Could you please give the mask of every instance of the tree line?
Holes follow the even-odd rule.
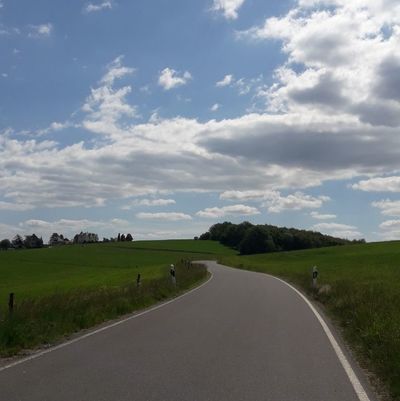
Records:
[[[6,238],[0,241],[0,250],[17,249],[28,249],[41,248],[45,246],[42,237],[37,237],[35,233],[31,235],[27,235],[24,239],[21,235],[17,235],[11,240]],[[50,236],[48,243],[49,246],[54,246],[74,244],[84,244],[101,242],[97,234],[86,232],[81,232],[75,235],[72,240],[70,240],[62,234],[54,233]],[[129,242],[133,241],[133,237],[130,233],[124,234],[119,233],[117,237],[113,238],[103,238],[103,242]]]
[[[351,241],[346,239],[338,238],[313,231],[282,227],[275,226],[266,224],[262,225],[254,225],[248,222],[244,222],[239,224],[234,224],[229,222],[215,224],[205,233],[200,236],[198,240],[211,240],[218,241],[222,244],[238,250],[242,255],[262,253],[297,250],[350,244],[357,243],[365,243],[364,239]]]
[[[16,249],[29,249],[42,248],[44,245],[42,237],[39,237],[34,234],[30,235],[26,235],[24,239],[20,235],[16,235],[12,240],[4,239],[0,241],[0,250],[7,250],[11,248]]]

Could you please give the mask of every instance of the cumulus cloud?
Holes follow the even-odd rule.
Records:
[[[287,210],[292,210],[296,211],[306,209],[316,209],[322,207],[323,203],[329,200],[329,198],[325,196],[313,197],[309,195],[305,194],[301,192],[297,192],[286,196],[282,196],[278,193],[271,195],[271,197],[264,202],[263,206],[267,207],[267,210],[271,213],[280,213]]]
[[[14,204],[16,208],[33,207],[101,207],[115,200],[153,196],[161,191],[212,191],[221,193],[221,198],[243,202],[258,198],[271,211],[292,209],[296,210],[318,208],[325,200],[317,196],[312,197],[302,194],[282,195],[281,190],[302,189],[319,185],[326,180],[347,179],[363,175],[381,174],[400,169],[398,153],[400,138],[396,127],[376,127],[360,122],[352,116],[309,112],[288,112],[284,114],[250,114],[231,119],[203,121],[180,117],[166,119],[158,118],[137,124],[137,107],[130,102],[131,85],[118,86],[122,79],[132,75],[135,69],[125,65],[122,57],[118,57],[107,66],[104,75],[90,92],[83,105],[83,119],[77,123],[85,130],[99,135],[91,142],[77,142],[64,147],[53,141],[15,139],[12,129],[0,137],[0,194],[2,201]],[[61,123],[50,124],[51,129],[68,128]]]
[[[130,105],[127,101],[127,96],[132,92],[132,87],[128,85],[118,89],[113,88],[115,81],[124,77],[131,75],[136,69],[123,66],[123,56],[119,56],[107,66],[107,71],[100,81],[100,86],[94,89],[91,89],[91,93],[87,98],[82,110],[88,114],[82,124],[85,128],[94,133],[110,135],[111,136],[120,133],[121,129],[119,122],[122,118],[133,118],[137,116],[137,107]]]
[[[112,9],[113,5],[114,4],[110,1],[103,1],[103,2],[95,4],[91,3],[87,4],[84,9],[84,12],[89,13],[101,11],[107,9]]]
[[[150,220],[171,221],[179,221],[192,220],[192,218],[190,215],[183,213],[170,212],[150,213],[143,213],[145,212],[136,214],[136,217],[140,219]]]
[[[239,33],[239,37],[254,40],[264,40],[277,39],[283,41],[282,49],[288,56],[287,62],[276,70],[276,82],[268,90],[263,92],[267,109],[281,112],[296,111],[351,115],[361,121],[376,126],[399,127],[400,98],[399,94],[400,58],[399,50],[400,32],[398,28],[400,21],[400,7],[398,3],[389,0],[385,1],[321,1],[305,0],[300,2],[284,16],[267,18],[263,25],[254,27]]]
[[[337,216],[334,214],[321,214],[318,212],[311,212],[310,214],[312,218],[319,220],[326,220],[335,219]]]
[[[384,200],[372,202],[372,206],[377,208],[380,209],[382,214],[386,216],[400,217],[400,200],[394,201],[387,199],[385,200]]]
[[[357,183],[353,184],[351,187],[356,190],[359,190],[367,192],[400,192],[400,176],[392,176],[390,177],[381,177],[373,178],[365,180],[362,180]]]
[[[135,200],[133,201],[129,204],[122,207],[123,210],[128,210],[132,208],[137,206],[154,207],[171,205],[176,204],[176,201],[172,199],[165,199],[159,198],[161,199],[145,199]]]
[[[217,207],[207,208],[203,210],[197,212],[196,215],[203,218],[219,218],[227,216],[247,216],[260,214],[259,210],[256,208],[240,204],[228,206],[221,207]]]
[[[245,0],[213,0],[212,10],[216,12],[218,12],[222,13],[225,18],[228,19],[237,19],[238,17],[238,11],[243,4],[244,4]]]
[[[253,190],[241,191],[233,190],[229,190],[231,191],[226,191],[219,195],[221,200],[242,201],[258,201],[270,198],[275,196],[279,196],[279,193],[275,191]]]
[[[311,227],[311,230],[318,231],[328,235],[330,235],[341,238],[354,239],[361,238],[362,234],[359,232],[357,227],[350,225],[343,224],[337,223],[319,223]]]
[[[54,28],[52,24],[50,23],[45,23],[47,24],[35,25],[30,25],[29,30],[28,36],[32,38],[45,38],[49,37],[52,33]]]
[[[25,211],[29,210],[34,209],[34,206],[28,204],[8,202],[0,201],[0,212],[1,210],[16,211]]]
[[[158,84],[164,88],[164,90],[170,90],[179,86],[186,85],[192,78],[191,74],[187,71],[181,74],[173,69],[169,68],[165,68],[165,69],[161,71],[158,81]]]
[[[221,80],[216,83],[216,86],[219,87],[223,87],[231,85],[234,81],[234,79],[233,75],[229,74],[228,75],[224,75],[226,76]]]
[[[215,112],[219,110],[220,106],[220,104],[216,103],[209,109],[214,112]]]

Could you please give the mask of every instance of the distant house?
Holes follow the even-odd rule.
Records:
[[[94,233],[90,233],[86,232],[85,233],[81,232],[81,233],[75,235],[73,241],[74,245],[75,244],[94,243],[99,241],[98,236],[98,235]]]

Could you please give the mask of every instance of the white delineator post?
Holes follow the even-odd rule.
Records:
[[[312,270],[312,282],[313,288],[316,288],[317,287],[317,283],[318,271],[317,266],[314,266]]]
[[[175,267],[172,263],[170,266],[170,270],[171,280],[173,285],[176,286],[176,276]]]

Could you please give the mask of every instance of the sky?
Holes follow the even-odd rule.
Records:
[[[369,241],[400,239],[400,9],[399,0],[151,0],[141,1],[119,0],[67,1],[57,0],[0,0],[0,239],[35,233],[47,240],[53,231],[70,237],[81,231],[96,232],[101,238],[129,232],[137,239],[190,238],[206,231],[212,224],[225,221],[269,224],[313,230],[349,239],[364,238]]]

